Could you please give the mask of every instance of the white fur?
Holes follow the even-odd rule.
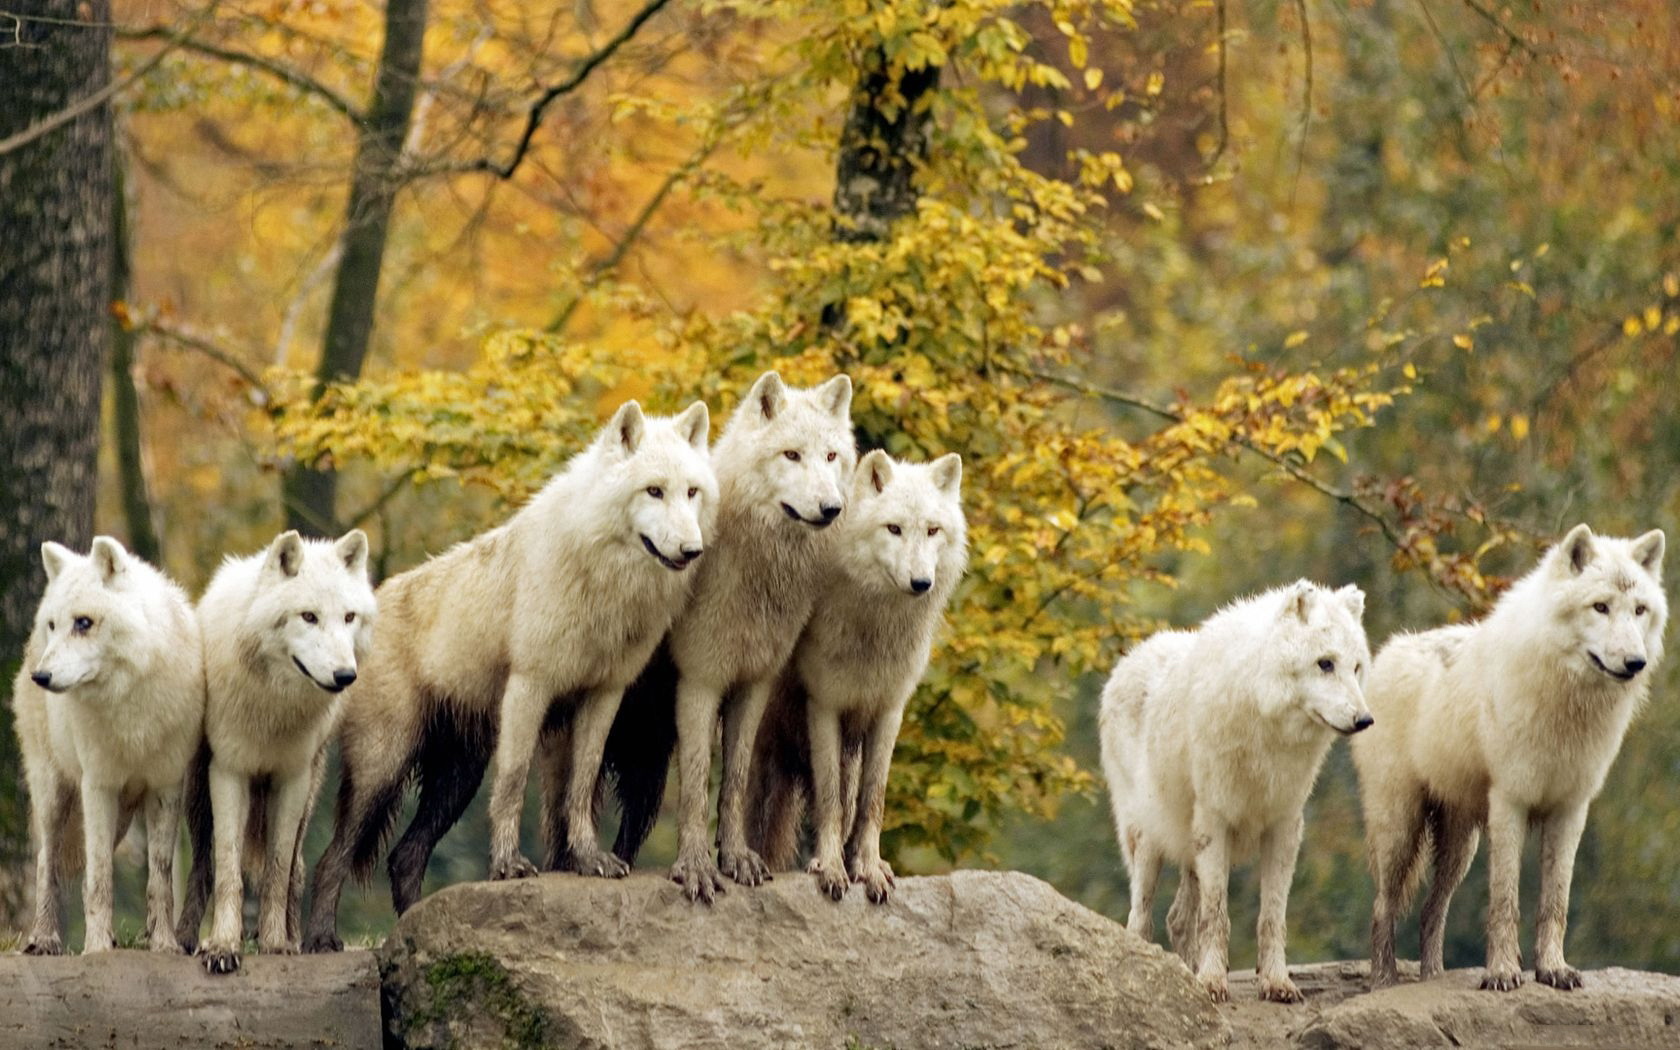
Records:
[[[174,951],[172,866],[177,840],[183,776],[199,745],[204,711],[204,675],[198,629],[185,594],[156,569],[125,551],[114,539],[98,537],[85,558],[49,541],[41,550],[49,579],[14,687],[16,722],[31,803],[31,827],[36,856],[36,915],[25,951],[46,954],[62,952],[57,878],[75,830],[78,807],[83,828],[85,953],[112,948],[111,851],[135,810],[144,805],[148,843],[147,934],[153,951]]]
[[[264,860],[258,928],[259,948],[265,952],[296,952],[295,914],[303,871],[297,845],[319,787],[326,746],[342,712],[343,690],[355,677],[372,640],[376,605],[367,571],[368,541],[359,529],[335,541],[307,540],[290,531],[278,536],[264,552],[225,562],[199,601],[197,613],[204,639],[208,694],[205,728],[211,755],[208,777],[214,835],[214,904],[211,931],[202,948],[207,968],[218,973],[238,968],[243,887],[241,848],[250,814],[252,778],[268,777],[267,856]]]
[[[747,885],[758,885],[768,873],[762,858],[746,844],[743,810],[752,747],[775,677],[786,663],[816,601],[818,581],[833,534],[824,527],[841,514],[856,455],[850,417],[851,383],[843,374],[809,390],[788,388],[773,371],[759,377],[732,415],[713,454],[720,487],[719,534],[713,552],[701,566],[692,601],[671,628],[671,650],[678,672],[679,850],[672,874],[692,899],[709,901],[723,888],[721,873]],[[714,863],[706,834],[712,739],[721,709],[723,716],[723,781],[719,796],[719,863]]]
[[[793,663],[805,692],[816,847],[810,867],[821,891],[839,900],[849,879],[864,883],[870,901],[886,902],[894,875],[879,853],[884,797],[893,749],[906,705],[926,669],[935,632],[966,565],[966,524],[961,505],[961,459],[953,453],[926,465],[898,463],[877,449],[860,460],[849,508],[836,527],[834,566],[820,607],[799,642]],[[861,743],[862,759],[855,796],[843,798],[842,752]],[[842,815],[855,804],[858,821],[848,829]],[[849,830],[851,840],[843,856],[841,839]]]
[[[1130,931],[1151,937],[1153,895],[1161,864],[1168,860],[1181,869],[1180,890],[1168,919],[1174,946],[1197,970],[1198,978],[1215,999],[1225,999],[1228,944],[1227,877],[1232,857],[1258,848],[1261,863],[1260,976],[1262,998],[1296,1002],[1300,994],[1288,977],[1284,954],[1287,893],[1299,846],[1304,805],[1336,733],[1354,733],[1370,723],[1361,684],[1371,660],[1360,621],[1365,597],[1352,585],[1333,592],[1304,580],[1225,607],[1193,631],[1162,631],[1140,644],[1117,665],[1103,691],[1101,713],[1102,760],[1131,887]]]
[[[1520,985],[1517,880],[1523,838],[1531,820],[1542,827],[1542,885],[1536,959],[1539,979],[1562,988],[1577,987],[1581,977],[1564,962],[1562,945],[1573,859],[1590,801],[1598,794],[1630,722],[1647,697],[1653,671],[1662,656],[1667,607],[1660,580],[1664,540],[1659,530],[1633,540],[1598,537],[1581,524],[1556,546],[1477,623],[1396,637],[1381,650],[1373,670],[1370,700],[1379,725],[1355,744],[1371,863],[1378,889],[1373,924],[1373,975],[1378,984],[1394,980],[1393,922],[1415,880],[1425,837],[1435,848],[1436,884],[1424,909],[1422,967],[1425,977],[1440,973],[1444,920],[1451,895],[1474,855],[1479,828],[1488,828],[1490,889],[1486,987],[1503,990]]]

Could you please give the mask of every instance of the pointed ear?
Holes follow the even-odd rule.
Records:
[[[1559,566],[1574,574],[1579,574],[1592,560],[1595,554],[1594,539],[1591,529],[1585,523],[1575,526],[1557,546]]]
[[[848,420],[853,391],[850,377],[842,373],[816,389],[821,403],[832,416]]]
[[[770,371],[760,376],[754,383],[743,400],[743,404],[751,406],[756,418],[766,421],[775,419],[786,407],[788,398],[786,386],[776,372]]]
[[[639,446],[645,433],[645,416],[638,402],[634,400],[628,400],[619,407],[605,429],[613,446],[626,454],[634,454]]]
[[[692,446],[698,451],[703,453],[707,452],[710,426],[708,407],[701,401],[697,401],[674,419],[678,433]]]
[[[1365,607],[1365,596],[1362,590],[1355,585],[1350,584],[1338,589],[1335,593],[1345,606],[1356,621],[1361,621]]]
[[[335,552],[350,573],[366,577],[369,555],[369,540],[361,529],[354,529],[341,537],[335,544]]]
[[[263,568],[264,572],[273,572],[286,577],[296,577],[300,571],[304,553],[303,542],[298,532],[294,530],[288,530],[275,538],[267,552]]]
[[[962,470],[962,462],[959,454],[951,453],[941,457],[933,462],[931,472],[932,479],[939,490],[944,494],[951,497],[960,497]]]
[[[1308,621],[1315,598],[1316,585],[1303,578],[1291,586],[1287,594],[1284,609],[1285,615],[1292,615],[1304,623]]]
[[[99,573],[101,581],[108,585],[128,567],[129,554],[118,541],[108,536],[98,536],[92,542],[90,557]]]
[[[67,548],[53,541],[44,541],[41,546],[41,556],[49,584],[66,567],[72,563],[78,556]]]
[[[893,462],[884,450],[874,449],[860,459],[854,477],[853,486],[856,499],[866,499],[878,495],[890,484],[894,473]]]
[[[1660,529],[1654,529],[1637,538],[1632,545],[1631,552],[1636,561],[1655,578],[1661,579],[1662,562],[1665,549],[1665,533]]]

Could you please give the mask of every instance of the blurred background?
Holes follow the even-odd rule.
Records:
[[[704,396],[717,419],[765,367],[803,383],[844,368],[855,379],[859,443],[916,459],[963,453],[972,568],[907,722],[894,770],[888,844],[901,873],[1000,865],[1032,871],[1094,909],[1123,920],[1127,889],[1097,767],[1096,692],[1118,653],[1157,625],[1189,625],[1233,597],[1301,577],[1365,588],[1370,639],[1474,616],[1574,522],[1624,536],[1676,523],[1680,446],[1675,360],[1680,304],[1680,41],[1666,0],[1539,4],[1478,0],[843,0],[266,0],[0,3],[0,412],[0,667],[9,683],[41,589],[37,544],[114,534],[198,593],[225,554],[256,551],[283,527],[368,530],[383,578],[499,521],[630,395],[666,412]],[[1680,662],[1668,663],[1593,809],[1577,864],[1568,940],[1574,963],[1680,970]],[[1352,766],[1339,743],[1313,795],[1291,905],[1291,961],[1365,956],[1370,898]],[[27,813],[9,727],[0,746],[0,884],[14,930],[27,903]],[[482,799],[433,858],[427,889],[484,875]],[[1479,859],[1450,915],[1448,965],[1479,965],[1486,877]],[[1246,866],[1232,879],[1233,966],[1252,966],[1257,884]],[[383,882],[346,895],[345,933],[374,940],[392,923]],[[140,927],[139,853],[127,852],[119,924]],[[639,862],[657,868],[675,853],[667,819]],[[312,860],[331,831],[330,779],[306,851]]]

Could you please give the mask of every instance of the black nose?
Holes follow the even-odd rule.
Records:
[[[51,673],[38,671],[31,674],[31,678],[34,683],[44,688],[50,685],[52,678]]]
[[[356,671],[347,669],[335,670],[333,676],[335,685],[340,688],[344,688],[356,681],[357,677]]]
[[[913,579],[911,582],[911,590],[918,595],[926,592],[932,587],[932,581],[925,579]]]
[[[1355,720],[1353,726],[1353,732],[1357,733],[1366,729],[1374,724],[1374,718],[1369,712],[1358,716]]]
[[[1624,666],[1624,672],[1630,675],[1636,674],[1641,671],[1647,666],[1647,661],[1636,658],[1625,661]]]
[[[820,507],[822,519],[825,523],[831,522],[838,517],[842,510],[842,507],[838,505],[824,505]]]
[[[704,553],[704,549],[700,547],[680,547],[682,556],[685,561],[691,561],[699,557]]]

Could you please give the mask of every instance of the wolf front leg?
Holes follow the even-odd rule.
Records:
[[[1496,792],[1490,795],[1488,812],[1489,880],[1489,900],[1487,916],[1487,968],[1480,985],[1483,990],[1509,991],[1519,987],[1523,980],[1518,942],[1519,922],[1519,882],[1521,855],[1527,823],[1527,811],[1521,806]]]
[[[842,828],[840,729],[838,714],[812,697],[808,703],[806,713],[812,788],[811,809],[815,838],[813,854],[807,870],[815,877],[818,890],[837,902],[843,898],[848,884],[842,847]]]
[[[112,926],[112,859],[119,812],[118,789],[94,783],[84,776],[81,787],[81,801],[83,816],[85,860],[83,895],[85,932],[83,954],[89,954],[110,950],[114,945]]]
[[[900,702],[876,717],[866,732],[860,781],[857,788],[857,825],[852,831],[852,847],[849,852],[853,859],[850,878],[864,885],[868,900],[877,904],[886,903],[895,880],[891,866],[880,856],[880,837],[884,816],[884,796],[894,748],[901,723],[904,704]]]
[[[760,724],[770,698],[773,678],[747,684],[723,711],[723,775],[719,796],[719,865],[722,873],[744,885],[757,886],[770,879],[768,865],[747,843],[745,816],[746,798],[750,781],[752,755]]]
[[[295,951],[288,930],[288,913],[299,834],[311,792],[311,769],[307,766],[282,778],[276,777],[268,802],[267,829],[267,854],[264,863],[258,923],[258,946],[266,954],[287,954]]]
[[[1228,910],[1229,830],[1223,820],[1198,809],[1192,820],[1194,863],[1199,891],[1196,938],[1199,951],[1197,978],[1212,1000],[1218,1002],[1228,1002],[1227,968],[1230,925]]]
[[[1541,876],[1536,939],[1536,981],[1561,990],[1572,990],[1582,986],[1581,973],[1566,964],[1563,947],[1574,859],[1586,820],[1587,803],[1581,803],[1556,811],[1546,818],[1541,828]]]
[[[574,716],[570,744],[570,758],[565,797],[568,867],[580,874],[622,879],[629,873],[629,866],[623,860],[599,847],[595,798],[605,742],[623,697],[623,689],[607,688],[590,693]]]
[[[520,820],[529,768],[553,691],[529,675],[517,673],[509,676],[501,703],[499,734],[493,760],[493,775],[489,809],[491,836],[489,877],[495,880],[530,877],[537,874],[537,869],[521,852],[519,846]]]
[[[242,931],[242,905],[243,889],[241,848],[246,828],[250,799],[250,782],[246,775],[222,766],[212,759],[209,774],[214,850],[214,879],[211,932],[200,948],[206,970],[212,974],[231,973],[239,968]]]
[[[173,928],[173,866],[177,844],[182,801],[182,794],[178,784],[167,788],[148,792],[145,801],[148,865],[147,904],[147,933],[149,949],[155,952],[178,953],[181,949]]]
[[[63,823],[75,789],[53,777],[32,775],[30,779],[31,819],[36,855],[34,920],[24,948],[25,955],[61,955],[64,951],[61,926],[62,914],[58,878],[64,841]]]
[[[1286,960],[1287,901],[1302,835],[1302,818],[1298,815],[1273,825],[1264,833],[1261,843],[1261,902],[1257,933],[1259,950],[1260,999],[1283,1003],[1299,1003],[1303,996],[1288,975]]]
[[[723,687],[683,674],[677,686],[677,714],[679,802],[678,856],[670,874],[672,880],[682,885],[689,900],[710,903],[724,890],[723,880],[707,839],[712,736],[716,725]]]

